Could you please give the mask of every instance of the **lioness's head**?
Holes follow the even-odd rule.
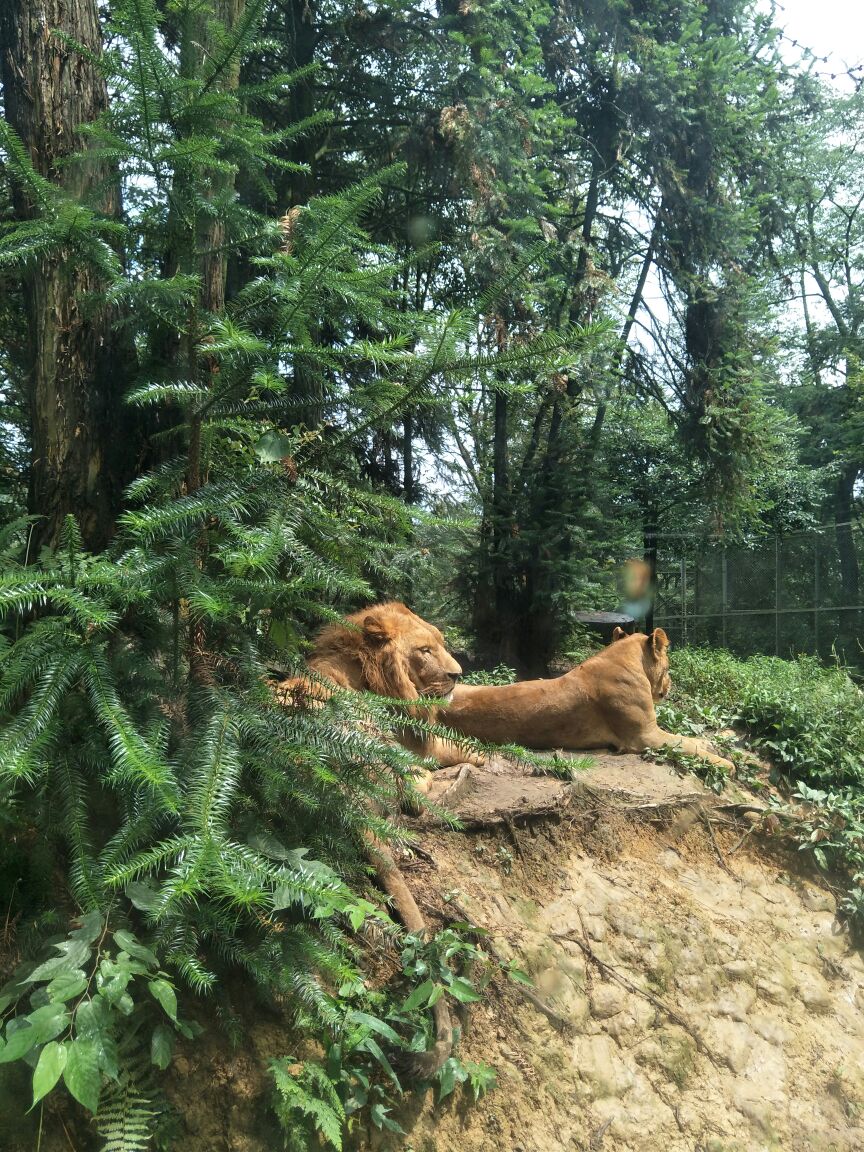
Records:
[[[626,639],[638,639],[642,648],[642,665],[650,684],[652,697],[655,702],[664,699],[671,691],[671,680],[669,672],[669,659],[668,655],[669,641],[663,628],[657,628],[649,635],[638,634],[638,637],[629,637],[619,626],[613,630],[613,643]]]

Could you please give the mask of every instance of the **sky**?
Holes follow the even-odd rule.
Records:
[[[785,30],[790,37],[811,48],[818,56],[830,56],[830,65],[818,67],[828,72],[844,72],[846,67],[864,63],[864,4],[859,0],[783,0],[776,4],[775,23]],[[787,44],[790,60],[795,58],[795,49]]]

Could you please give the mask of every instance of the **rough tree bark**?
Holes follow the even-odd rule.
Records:
[[[38,517],[34,544],[56,545],[66,515],[76,516],[86,546],[98,551],[110,540],[125,483],[131,478],[138,450],[127,441],[134,424],[122,400],[132,373],[135,349],[112,329],[112,313],[98,295],[104,287],[94,272],[60,252],[42,258],[27,273],[25,287],[30,347],[29,405],[31,424],[29,511]],[[93,60],[71,49],[64,37],[81,44],[97,60],[102,48],[96,0],[4,0],[0,7],[0,77],[3,85],[5,117],[23,143],[37,172],[77,198],[112,216],[119,212],[119,184],[110,168],[86,157],[88,145],[81,127],[94,121],[107,106],[106,84]],[[16,216],[30,220],[37,211],[21,188],[13,189]],[[65,163],[74,154],[84,154],[81,162]]]

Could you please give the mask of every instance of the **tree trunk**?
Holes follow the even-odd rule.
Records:
[[[403,498],[406,503],[411,504],[415,502],[415,484],[413,464],[413,442],[414,428],[413,413],[407,411],[403,418]]]
[[[31,457],[28,506],[37,517],[35,544],[55,545],[67,514],[76,516],[86,546],[99,551],[111,538],[124,486],[134,473],[138,445],[129,441],[135,422],[122,400],[134,369],[134,351],[129,340],[113,332],[111,308],[98,300],[105,288],[93,270],[74,262],[66,252],[41,257],[25,276],[25,295],[30,347],[29,407],[31,423]],[[77,42],[96,59],[102,54],[96,0],[4,0],[0,7],[0,76],[3,82],[5,117],[23,143],[37,172],[67,193],[112,216],[119,213],[119,181],[104,163],[86,159],[88,144],[80,129],[102,114],[108,101],[105,81],[91,60],[66,45],[64,38]],[[39,212],[21,188],[14,188],[14,208],[18,219],[33,219]],[[85,155],[78,163],[65,163],[74,154]]]
[[[514,544],[512,535],[514,524],[510,484],[508,436],[509,414],[508,395],[500,390],[494,399],[493,476],[491,542],[492,573],[495,608],[495,627],[498,660],[512,665],[515,656],[514,645],[516,638],[517,606],[514,602]],[[499,350],[504,346],[501,340]]]

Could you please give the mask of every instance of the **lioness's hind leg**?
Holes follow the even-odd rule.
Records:
[[[731,774],[735,773],[735,766],[731,761],[718,755],[711,750],[705,742],[689,737],[668,733],[658,727],[643,736],[643,746],[651,749],[666,747],[675,748],[686,755],[697,757],[719,767],[723,768]]]

